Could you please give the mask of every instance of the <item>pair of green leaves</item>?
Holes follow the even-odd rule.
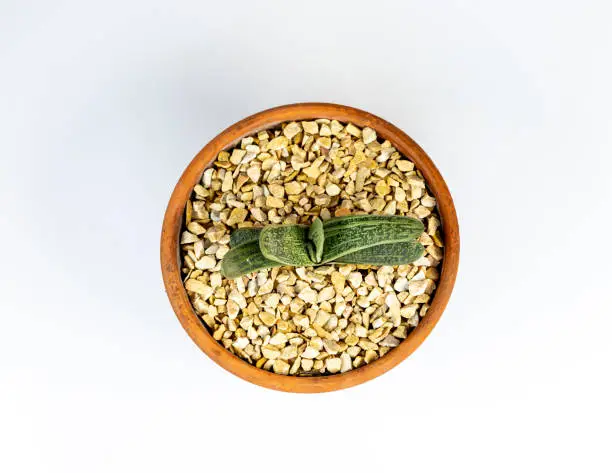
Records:
[[[324,222],[317,217],[310,226],[302,225],[277,225],[260,228],[246,228],[235,230],[230,237],[231,250],[224,256],[222,263],[222,272],[225,277],[234,278],[259,270],[280,266],[310,266],[333,263],[391,266],[411,263],[423,255],[424,247],[416,241],[424,229],[422,221],[410,217],[370,215],[354,215],[330,219]]]

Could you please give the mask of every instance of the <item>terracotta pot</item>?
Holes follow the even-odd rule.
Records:
[[[408,135],[393,125],[376,116],[361,110],[341,105],[321,103],[300,103],[273,108],[248,117],[229,127],[210,142],[193,158],[176,185],[169,202],[163,222],[161,240],[161,265],[165,288],[175,313],[183,327],[192,339],[209,357],[223,368],[245,380],[261,386],[282,391],[310,393],[332,391],[354,386],[379,376],[397,365],[417,349],[438,322],[449,300],[457,274],[459,259],[459,233],[457,217],[452,198],[445,182],[430,158]],[[363,127],[367,126],[376,130],[378,137],[389,140],[398,151],[411,160],[422,173],[431,192],[437,200],[442,223],[445,251],[440,279],[427,314],[401,344],[376,361],[345,373],[325,376],[301,377],[280,375],[257,368],[231,353],[215,341],[193,309],[181,279],[179,247],[179,239],[186,202],[205,169],[211,164],[220,151],[235,146],[241,138],[288,121],[308,120],[318,118],[329,118]]]

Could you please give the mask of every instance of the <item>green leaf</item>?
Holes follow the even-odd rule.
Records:
[[[358,264],[384,266],[393,266],[409,264],[420,258],[424,253],[424,249],[423,245],[415,241],[408,241],[410,242],[384,244],[375,246],[357,251],[335,259],[332,263]]]
[[[260,234],[259,243],[260,250],[265,257],[271,260],[276,261],[284,265],[297,266],[310,266],[314,264],[313,260],[310,257],[307,249],[308,239],[308,227],[303,225],[279,225],[265,227]]]
[[[324,233],[323,223],[320,218],[317,217],[313,222],[309,228],[308,236],[309,240],[313,243],[314,247],[314,259],[315,263],[320,263],[322,258],[323,253],[325,236]]]
[[[256,241],[243,244],[231,249],[222,259],[221,270],[223,276],[227,278],[235,278],[263,269],[268,269],[282,265],[278,262],[265,258],[261,252],[259,247],[259,243]]]
[[[384,224],[393,225],[402,225],[411,228],[414,234],[414,238],[418,238],[424,231],[424,224],[419,220],[411,217],[399,216],[375,215],[365,214],[363,215],[351,215],[343,217],[332,218],[324,222],[324,226],[325,236],[327,237],[350,228]]]
[[[418,235],[414,224],[368,224],[366,225],[351,225],[341,231],[335,231],[330,235],[326,230],[324,250],[322,261],[324,263],[333,261],[345,255],[374,246],[391,243],[397,243],[413,241]]]
[[[239,245],[255,241],[258,241],[261,232],[263,228],[249,227],[245,228],[240,228],[235,230],[231,233],[230,240],[230,247],[234,248]]]
[[[314,245],[310,241],[306,243],[306,248],[309,258],[314,262],[316,259],[316,255]]]

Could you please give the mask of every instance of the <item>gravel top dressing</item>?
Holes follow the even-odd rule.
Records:
[[[284,375],[313,376],[345,372],[382,357],[399,344],[426,314],[434,294],[444,250],[435,198],[429,194],[426,182],[410,160],[400,155],[389,141],[378,140],[375,130],[326,119],[287,123],[242,139],[235,148],[220,153],[210,168],[206,169],[187,204],[180,246],[184,284],[194,309],[216,339],[225,348],[255,366]]]

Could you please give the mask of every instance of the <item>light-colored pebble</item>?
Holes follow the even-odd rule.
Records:
[[[333,184],[328,184],[326,187],[326,193],[331,196],[336,196],[340,194],[341,193],[341,189],[338,185],[331,183]]]
[[[312,304],[316,302],[318,298],[318,293],[309,287],[307,287],[301,291],[297,296],[305,302],[310,303]]]
[[[342,364],[342,360],[338,357],[328,357],[325,361],[326,368],[328,372],[332,374],[337,373],[341,370]]]
[[[302,354],[302,358],[308,359],[312,359],[316,358],[319,354],[320,350],[315,349],[314,347],[308,346],[304,351]]]

